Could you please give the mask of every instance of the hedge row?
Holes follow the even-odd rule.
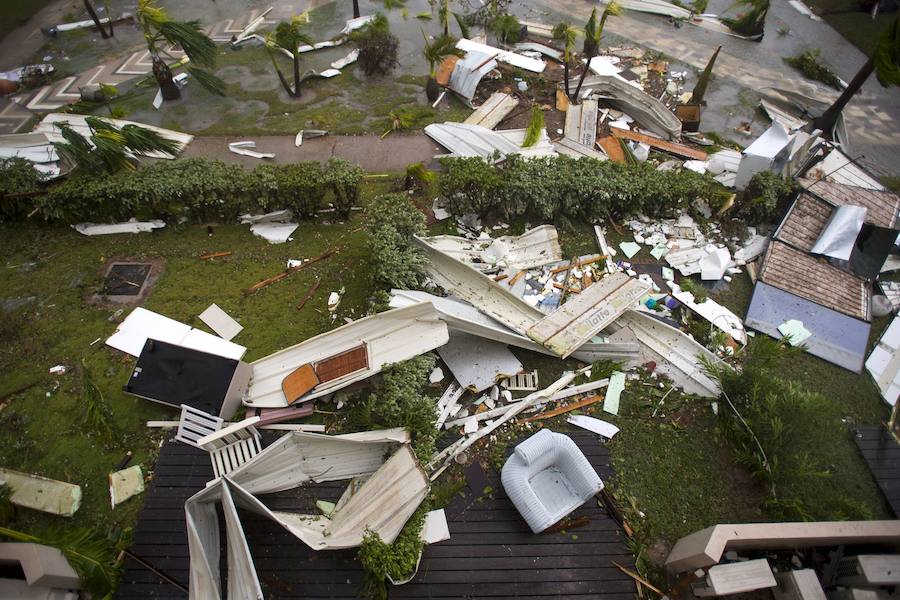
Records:
[[[281,165],[263,164],[249,171],[238,166],[201,158],[183,160],[163,161],[135,171],[125,171],[109,176],[71,176],[61,183],[48,187],[47,193],[34,199],[35,207],[47,221],[73,222],[157,218],[172,220],[234,222],[241,213],[291,208],[299,218],[310,218],[329,203],[333,204],[341,218],[346,218],[352,205],[358,200],[359,188],[364,172],[360,167],[339,159],[332,159],[324,167],[315,161]]]
[[[611,217],[619,219],[643,214],[652,218],[672,216],[694,206],[698,200],[705,200],[712,206],[719,206],[729,194],[726,189],[710,177],[689,171],[660,171],[648,163],[626,164],[584,158],[576,159],[565,156],[524,160],[514,154],[501,163],[492,165],[479,158],[450,158],[441,160],[446,171],[440,181],[442,195],[449,201],[451,211],[456,214],[472,212],[482,217],[495,216],[509,219],[520,217],[540,222],[560,222],[582,220],[596,222]]]

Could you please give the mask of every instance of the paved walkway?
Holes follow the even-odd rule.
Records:
[[[867,59],[863,54],[825,22],[816,22],[801,14],[785,2],[773,2],[767,19],[766,33],[761,43],[752,42],[689,25],[677,29],[664,17],[633,12],[609,20],[605,28],[611,32],[702,70],[717,44],[724,46],[716,62],[711,92],[707,97],[710,104],[715,100],[715,89],[742,87],[752,92],[768,87],[784,88],[826,100],[836,97],[836,91],[807,80],[783,62],[782,57],[793,55],[803,48],[816,47],[823,49],[823,57],[844,81],[849,81]],[[900,171],[900,90],[896,88],[882,88],[873,75],[845,110],[845,119],[850,139],[850,154],[854,157],[865,154],[864,164],[877,173],[899,175]],[[573,23],[585,22],[593,6],[581,0],[554,0],[551,11],[568,14]],[[711,2],[709,12],[725,11],[730,1]],[[778,28],[790,28],[789,35],[779,35]]]
[[[294,147],[294,136],[216,137],[196,137],[185,149],[183,157],[207,157],[252,168],[265,162],[272,162],[280,164],[316,160],[324,162],[333,157],[340,157],[358,164],[368,172],[376,173],[404,171],[407,165],[420,162],[430,165],[434,155],[447,152],[423,134],[406,135],[392,134],[383,139],[376,135],[352,136],[328,136],[307,140],[299,147]],[[242,140],[254,140],[257,144],[256,151],[276,153],[275,159],[257,159],[235,154],[228,150],[228,143]]]

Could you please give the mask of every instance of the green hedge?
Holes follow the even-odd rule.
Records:
[[[482,217],[492,215],[508,219],[519,217],[537,221],[561,223],[578,220],[599,221],[611,216],[620,219],[642,214],[654,218],[670,216],[689,208],[702,198],[715,208],[729,195],[726,189],[710,177],[685,170],[679,171],[660,171],[649,163],[625,164],[584,158],[576,159],[565,156],[528,159],[513,155],[501,163],[492,165],[479,158],[450,158],[441,160],[446,172],[441,179],[441,193],[449,202],[451,211],[457,214],[473,212]]]
[[[108,176],[72,176],[48,189],[47,194],[34,199],[35,206],[45,220],[67,222],[124,220],[132,217],[173,220],[233,222],[244,212],[255,212],[291,208],[299,218],[310,218],[333,200],[340,210],[350,201],[356,201],[361,175],[359,168],[342,161],[331,161],[324,167],[315,161],[283,165],[263,164],[249,171],[238,166],[201,158],[191,159],[164,161],[133,171],[127,171]]]

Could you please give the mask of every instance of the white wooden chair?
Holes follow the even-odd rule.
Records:
[[[174,439],[195,447],[199,447],[198,440],[213,433],[220,430],[224,423],[223,419],[187,405],[181,404],[182,411],[177,431]]]
[[[256,416],[227,426],[198,440],[197,446],[209,452],[214,472],[214,480],[226,475],[251,459],[261,451],[261,435],[254,425],[259,422],[260,417]]]

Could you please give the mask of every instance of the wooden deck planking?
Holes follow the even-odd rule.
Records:
[[[417,578],[407,585],[388,588],[391,598],[517,598],[521,600],[544,600],[548,597],[611,600],[632,600],[635,584],[612,565],[612,561],[629,566],[634,565],[623,535],[594,499],[576,511],[572,517],[588,516],[588,524],[561,534],[533,535],[503,491],[497,471],[486,474],[493,491],[488,497],[476,498],[469,490],[455,497],[446,510],[452,539],[426,548]],[[315,552],[270,520],[241,510],[241,518],[266,598],[359,598],[364,573],[356,560],[356,550]],[[131,551],[186,586],[189,575],[189,559],[184,518],[184,502],[213,476],[208,456],[195,448],[171,441],[164,444],[135,529]],[[186,599],[186,595],[134,561],[126,560],[116,598]],[[313,513],[315,499],[337,501],[346,483],[333,482],[262,497],[271,509]],[[611,477],[608,451],[594,434],[579,432],[571,435],[603,479]]]
[[[591,520],[584,526],[571,529],[565,533],[538,535],[532,533],[505,493],[499,480],[499,471],[485,473],[493,491],[487,496],[479,497],[467,488],[453,499],[446,510],[451,539],[426,548],[417,576],[409,584],[391,588],[391,598],[543,598],[596,598],[602,600],[616,600],[634,597],[634,582],[615,567],[612,561],[633,567],[633,558],[625,543],[625,536],[594,499],[572,513],[572,518],[587,517]],[[594,434],[577,432],[570,435],[603,479],[612,477],[608,451]]]
[[[900,446],[890,433],[882,426],[859,427],[854,439],[877,484],[882,492],[895,517],[900,516]]]

